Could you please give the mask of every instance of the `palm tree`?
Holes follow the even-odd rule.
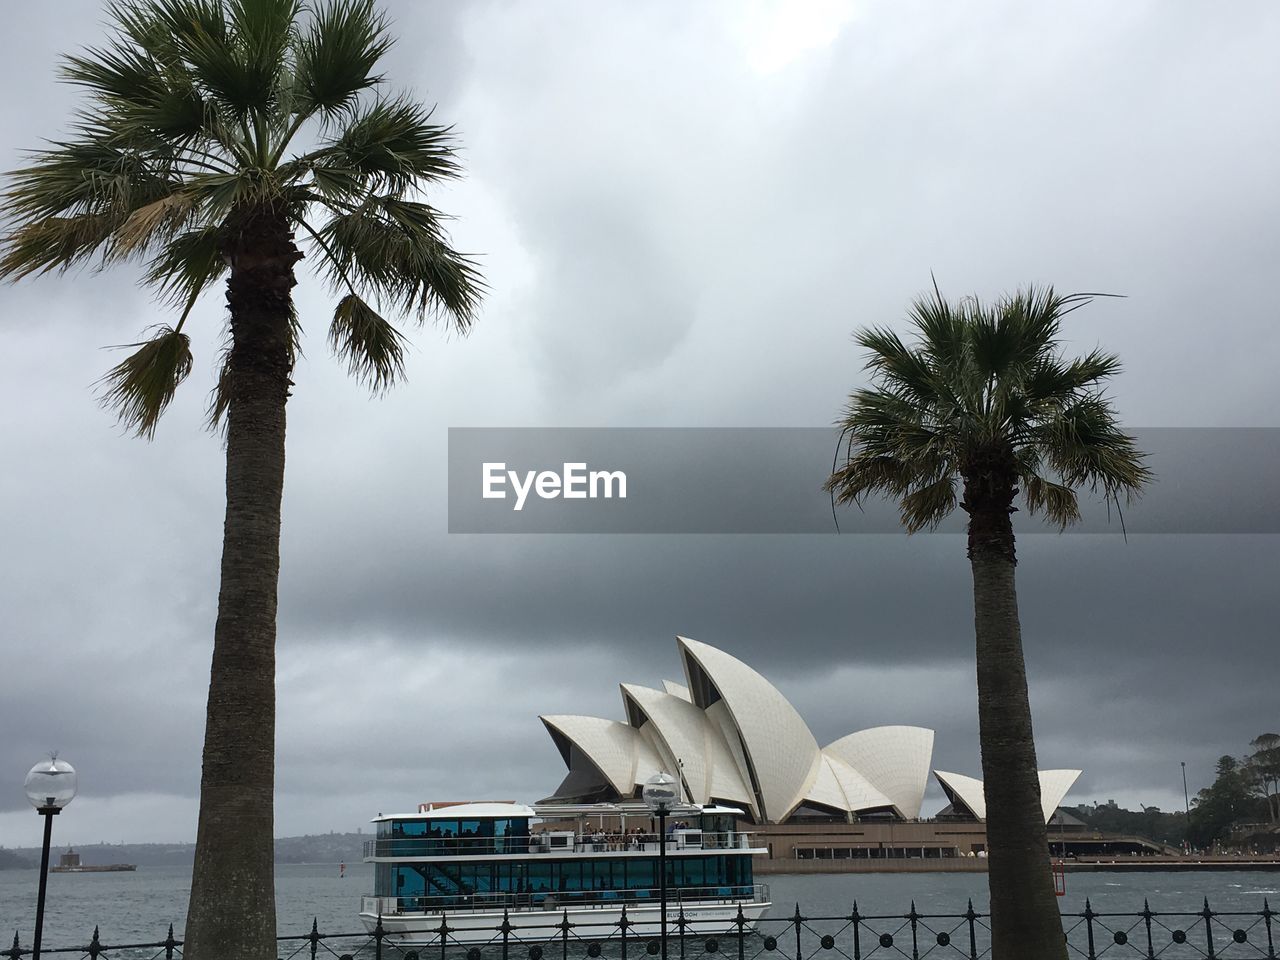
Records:
[[[273,878],[274,684],[280,513],[285,457],[285,412],[300,333],[292,298],[296,263],[305,255],[338,297],[328,340],[352,374],[380,393],[403,376],[406,336],[384,315],[441,318],[463,333],[471,326],[484,285],[473,261],[451,248],[439,211],[423,200],[422,187],[459,176],[451,132],[410,96],[388,92],[376,69],[391,44],[387,23],[368,0],[118,0],[108,5],[111,31],[102,46],[64,59],[62,77],[85,90],[86,102],[70,135],[35,153],[27,166],[10,174],[0,274],[11,279],[89,263],[140,262],[143,278],[177,313],[176,323],[157,328],[103,378],[103,400],[137,434],[149,437],[193,363],[185,325],[199,296],[225,279],[228,314],[225,347],[210,404],[211,421],[225,429],[227,497],[220,588],[207,713],[196,855],[186,935],[187,958],[276,956]]]
[[[856,342],[868,350],[872,386],[852,392],[841,424],[843,460],[825,484],[839,503],[860,503],[869,495],[888,495],[899,502],[902,522],[910,533],[934,528],[958,506],[968,514],[968,551],[973,578],[981,749],[987,816],[993,957],[1047,959],[1067,955],[1049,867],[1015,590],[1015,541],[1011,518],[1020,490],[1025,507],[1063,529],[1080,518],[1076,489],[1085,487],[1113,503],[1136,494],[1151,476],[1131,438],[1118,428],[1114,411],[1102,393],[1104,383],[1121,370],[1117,357],[1098,350],[1070,362],[1059,355],[1058,336],[1063,316],[1091,301],[1089,295],[1058,296],[1051,290],[1026,289],[987,308],[974,298],[948,304],[935,287],[934,295],[915,301],[909,318],[919,341],[910,347],[888,328],[859,331]]]

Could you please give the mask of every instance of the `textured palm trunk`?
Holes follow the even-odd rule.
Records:
[[[207,711],[197,841],[184,949],[186,960],[268,960],[277,956],[273,863],[273,809],[275,728],[275,647],[281,504],[285,457],[285,405],[289,394],[292,353],[290,344],[291,292],[298,255],[284,218],[268,211],[242,218],[239,233],[225,248],[231,263],[227,297],[231,318],[232,345],[228,363],[226,506],[220,591]]]
[[[973,574],[980,736],[985,800],[993,960],[1065,960],[1067,951],[1049,863],[1047,833],[1043,815],[1015,588],[1015,544],[1010,517],[1015,490],[1014,475],[1000,456],[996,462],[966,475],[964,507],[969,513],[969,554]]]

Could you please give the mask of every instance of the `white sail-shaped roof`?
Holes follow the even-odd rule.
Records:
[[[1052,769],[1039,771],[1038,775],[1040,783],[1042,807],[1046,823],[1050,820],[1067,793],[1081,775],[1082,771],[1077,769]]]
[[[930,769],[935,731],[921,727],[896,725],[870,728],[850,734],[823,748],[823,753],[839,759],[862,775],[874,788],[887,797],[903,819],[915,819],[919,817]]]
[[[827,807],[852,813],[891,807],[893,802],[888,797],[879,791],[859,772],[837,758],[823,753],[819,772],[805,799]]]
[[[732,754],[720,730],[703,711],[686,699],[644,686],[623,683],[622,695],[627,705],[627,715],[635,727],[637,709],[645,720],[652,724],[667,753],[673,760],[673,769],[678,768],[687,786],[691,803],[708,804],[715,800],[726,803],[751,805],[751,790],[743,783]]]
[[[667,693],[685,700],[691,701],[691,697],[687,687],[672,680],[663,680],[663,690]]]
[[[944,771],[935,770],[934,775],[953,806],[960,806],[980,821],[985,820],[986,814],[985,799],[982,781],[973,777]]]
[[[662,769],[662,764],[653,751],[634,728],[627,724],[602,718],[570,715],[550,715],[539,717],[551,734],[567,764],[571,761],[566,745],[571,744],[582,752],[621,796],[631,796],[636,784]]]
[[[651,688],[625,683],[620,685],[631,724],[639,729],[652,724],[666,756],[669,772],[679,774],[688,802],[707,803],[707,775],[703,726],[706,716],[692,703]]]
[[[678,636],[693,703],[705,710],[717,700],[723,700],[741,741],[762,816],[771,821],[783,821],[804,799],[819,772],[821,756],[816,740],[792,705],[760,674],[736,658],[711,646]]]
[[[633,727],[638,719],[643,721],[642,729],[651,724],[686,785],[689,801],[706,805],[714,800],[750,804],[752,795],[739,776],[737,766],[720,731],[710,720],[705,712],[686,699],[654,689],[632,684],[621,684],[623,695]]]
[[[954,805],[957,801],[979,820],[986,821],[986,810],[983,781],[963,775],[935,770],[934,775]],[[1069,769],[1038,770],[1038,777],[1040,785],[1042,811],[1046,824],[1050,820],[1063,799],[1082,771]]]

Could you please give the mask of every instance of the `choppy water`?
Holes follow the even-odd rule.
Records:
[[[45,948],[86,944],[96,924],[105,943],[162,941],[171,922],[178,937],[182,936],[190,882],[189,867],[140,867],[136,873],[52,874],[49,879],[44,940]],[[769,884],[774,905],[769,917],[790,917],[798,903],[807,917],[848,915],[855,899],[862,914],[905,913],[913,900],[920,913],[963,913],[971,897],[978,912],[987,910],[985,874],[833,875],[785,875],[762,877]],[[1129,875],[1098,873],[1068,874],[1065,912],[1079,912],[1088,898],[1094,910],[1102,912],[1140,911],[1146,898],[1154,911],[1197,911],[1206,897],[1217,911],[1260,911],[1265,896],[1280,907],[1280,874],[1257,872],[1189,874],[1155,872]],[[368,864],[348,865],[346,878],[339,878],[337,865],[281,865],[277,867],[277,909],[281,935],[309,932],[313,916],[324,933],[356,933],[362,929],[356,915],[360,896],[372,890],[372,871]],[[24,946],[30,944],[34,918],[38,871],[0,871],[0,948],[8,946],[15,930]]]

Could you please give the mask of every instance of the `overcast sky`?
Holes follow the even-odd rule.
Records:
[[[417,333],[408,384],[375,401],[330,358],[323,338],[332,297],[309,279],[296,292],[307,337],[290,411],[279,622],[277,835],[359,828],[373,815],[440,799],[545,797],[564,771],[538,713],[623,716],[616,683],[679,679],[677,632],[725,648],[763,672],[795,703],[822,744],[867,725],[908,722],[936,729],[935,767],[979,775],[970,584],[963,539],[951,536],[499,536],[447,534],[448,426],[827,426],[864,375],[849,333],[865,323],[897,324],[933,272],[945,293],[992,296],[1029,282],[1126,294],[1071,315],[1068,348],[1110,347],[1127,361],[1113,398],[1131,426],[1280,426],[1276,265],[1280,250],[1280,8],[1270,2],[913,3],[909,2],[397,3],[390,78],[417,92],[459,129],[469,179],[430,198],[453,216],[456,245],[481,254],[492,292],[469,339]],[[37,845],[40,826],[20,791],[27,768],[52,748],[78,767],[83,794],[57,824],[57,842],[192,840],[222,525],[222,446],[200,426],[224,318],[220,290],[198,307],[192,329],[197,366],[151,443],[125,437],[92,396],[118,345],[169,319],[127,271],[52,277],[1,288],[0,413],[0,845]],[[1070,799],[1181,808],[1180,760],[1195,792],[1220,756],[1279,726],[1276,645],[1280,536],[1034,536],[1020,544],[1019,591],[1041,765],[1084,768]],[[65,130],[75,91],[54,81],[56,56],[100,39],[101,6],[92,0],[26,5],[0,41],[0,161],[11,170],[25,149]],[[1276,481],[1222,463],[1221,494]]]

